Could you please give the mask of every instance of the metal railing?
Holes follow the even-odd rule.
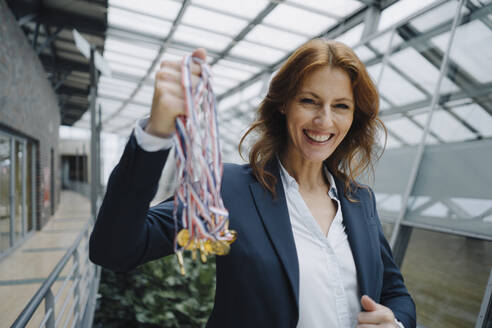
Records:
[[[84,328],[91,327],[95,308],[96,298],[100,275],[100,268],[89,261],[88,253],[90,232],[93,225],[90,219],[77,237],[75,241],[53,270],[10,328],[25,327],[28,323],[32,326],[51,328],[59,327]],[[30,321],[42,304],[44,300],[44,315],[38,324]],[[53,285],[57,282],[61,282],[61,286],[56,290]],[[59,275],[63,272],[67,272],[65,278]]]

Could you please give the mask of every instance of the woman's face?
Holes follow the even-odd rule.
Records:
[[[291,160],[300,160],[304,162],[322,162],[332,154],[348,132],[353,120],[354,110],[354,101],[350,78],[346,72],[340,69],[326,66],[317,69],[309,74],[300,88],[296,96],[287,104],[285,112],[288,133],[287,158]]]

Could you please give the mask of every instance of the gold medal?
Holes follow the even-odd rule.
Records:
[[[177,241],[180,246],[183,247],[187,245],[188,245],[189,239],[190,239],[189,232],[187,229],[181,229],[177,235]]]
[[[229,253],[230,249],[230,247],[228,243],[224,241],[218,240],[211,243],[211,246],[214,254],[219,255],[225,255]]]

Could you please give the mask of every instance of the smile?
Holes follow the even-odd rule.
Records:
[[[308,130],[304,129],[303,131],[304,135],[308,138],[308,140],[315,143],[322,144],[327,142],[332,139],[332,138],[334,135],[333,133],[327,134],[318,134]]]

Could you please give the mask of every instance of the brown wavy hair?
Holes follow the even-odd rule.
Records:
[[[351,81],[355,104],[354,116],[352,124],[346,136],[336,149],[324,162],[330,172],[343,181],[345,185],[345,194],[349,199],[354,187],[361,186],[354,180],[369,168],[374,173],[373,160],[377,158],[376,141],[378,130],[383,129],[385,136],[388,132],[381,120],[377,117],[379,109],[379,98],[376,86],[371,79],[364,65],[351,48],[340,42],[322,39],[313,39],[300,46],[287,60],[273,77],[267,94],[259,106],[256,119],[243,136],[239,144],[240,154],[242,145],[248,135],[254,131],[259,137],[252,146],[249,153],[249,162],[254,175],[261,184],[275,196],[275,186],[277,182],[275,176],[267,170],[267,164],[286,150],[288,135],[285,116],[280,112],[280,108],[285,108],[296,96],[308,74],[321,67],[339,68],[347,73]]]

